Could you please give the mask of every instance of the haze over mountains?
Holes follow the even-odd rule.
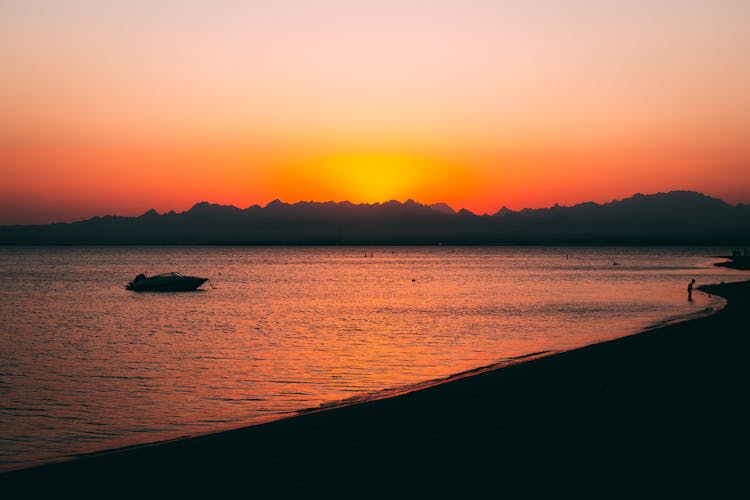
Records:
[[[354,205],[349,202],[304,202],[289,204],[276,200],[263,207],[254,205],[245,209],[201,202],[184,212],[159,214],[152,209],[137,217],[103,216],[72,223],[18,226],[0,226],[0,244],[260,244],[415,244],[420,245],[449,244],[744,244],[750,242],[750,205],[730,205],[721,200],[691,191],[673,191],[649,195],[637,194],[629,198],[602,204],[590,202],[568,207],[554,206],[549,208],[514,211],[504,208],[494,214],[479,216],[463,209],[456,212],[446,204],[423,205],[413,201]]]

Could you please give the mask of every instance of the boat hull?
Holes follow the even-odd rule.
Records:
[[[142,280],[131,282],[125,288],[132,291],[164,292],[177,291],[188,291],[195,290],[208,280],[207,278],[193,277],[182,277],[178,278],[147,278]]]

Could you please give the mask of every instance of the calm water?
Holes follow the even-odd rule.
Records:
[[[299,410],[445,376],[535,352],[562,350],[627,334],[662,321],[703,313],[721,302],[697,292],[693,303],[686,302],[686,285],[694,277],[698,284],[742,279],[743,273],[712,267],[710,255],[726,254],[728,249],[686,248],[627,249],[615,248],[408,248],[285,248],[177,247],[53,248],[0,248],[0,411],[0,470],[91,451],[235,427]],[[122,286],[140,272],[154,273],[174,270],[211,278],[204,291],[160,294],[128,292]]]

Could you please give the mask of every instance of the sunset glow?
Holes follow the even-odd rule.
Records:
[[[66,221],[106,214],[137,215],[149,209],[181,211],[202,200],[244,207],[276,199],[369,202],[413,199],[425,203],[443,202],[479,213],[589,201],[604,202],[642,192],[693,189],[734,203],[750,201],[750,5],[746,2],[583,2],[445,1],[294,0],[286,2],[95,2],[11,1],[0,6],[0,107],[0,224]]]
[[[391,200],[405,200],[410,197],[428,202],[454,198],[462,194],[473,193],[475,189],[470,175],[466,175],[465,170],[446,162],[420,155],[372,153],[346,153],[342,154],[303,158],[285,168],[280,168],[273,179],[273,188],[286,199],[297,200],[321,199],[339,201],[347,200],[357,203],[373,203]]]

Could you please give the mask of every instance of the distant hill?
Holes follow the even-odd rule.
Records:
[[[73,223],[15,226],[0,226],[0,244],[219,244],[281,245],[338,244],[414,244],[418,245],[517,244],[750,244],[750,204],[733,206],[717,199],[689,190],[647,195],[637,194],[629,198],[604,204],[592,203],[515,211],[504,208],[493,215],[478,216],[462,208],[457,212],[445,204],[423,205],[412,200],[370,204],[301,202],[289,205],[276,199],[264,207],[254,205],[244,209],[202,202],[181,213],[170,212],[161,214],[152,209],[137,217],[103,216]]]

